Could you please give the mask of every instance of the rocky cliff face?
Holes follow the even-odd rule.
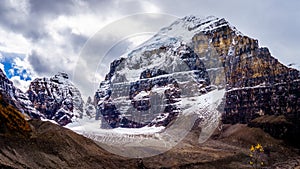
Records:
[[[259,47],[258,40],[249,37],[244,35],[228,23],[225,19],[213,17],[209,17],[202,19],[193,16],[189,16],[176,21],[168,27],[162,29],[153,37],[138,48],[134,50],[125,57],[112,62],[110,71],[107,75],[105,81],[100,84],[100,87],[95,96],[96,102],[99,102],[98,109],[98,116],[102,114],[109,121],[115,122],[120,120],[121,113],[116,111],[118,108],[114,104],[117,97],[111,97],[115,89],[112,84],[123,83],[124,90],[128,90],[131,103],[136,109],[147,110],[149,106],[149,93],[158,82],[153,83],[153,79],[163,79],[157,77],[166,77],[172,73],[167,66],[163,68],[156,65],[157,62],[161,62],[165,65],[171,64],[168,59],[179,58],[187,65],[184,71],[193,70],[203,70],[198,73],[194,73],[194,76],[201,75],[197,78],[202,80],[197,84],[203,85],[204,89],[197,88],[204,93],[208,86],[215,88],[226,88],[224,113],[222,119],[223,123],[248,123],[255,118],[266,115],[283,115],[290,123],[297,124],[299,121],[300,98],[299,75],[299,71],[289,68],[282,64],[272,56],[267,48]],[[163,80],[159,82],[165,87],[167,83],[175,85],[171,90],[176,90],[176,85],[171,82],[172,80],[166,83]],[[133,71],[138,69],[144,70],[137,73]],[[167,119],[165,115],[158,117],[162,119]],[[182,44],[180,49],[180,45],[174,49],[175,44]],[[175,92],[173,97],[181,95]],[[189,53],[185,57],[183,53]],[[165,60],[161,60],[163,54]],[[276,132],[275,136],[281,134]],[[125,70],[129,73],[126,76]]]
[[[81,118],[83,113],[83,101],[81,95],[79,91],[68,79],[68,75],[64,73],[60,73],[50,78],[38,78],[32,81],[27,92],[27,94],[30,100],[34,105],[34,107],[48,119],[56,121],[59,125],[65,125],[73,121],[71,119]]]
[[[234,28],[229,25],[227,21],[220,18],[216,25],[219,28],[209,31],[204,31],[194,36],[192,46],[196,53],[202,58],[205,65],[208,69],[214,69],[210,77],[213,83],[218,84],[220,79],[225,75],[226,85],[226,102],[223,117],[223,123],[248,123],[255,118],[266,115],[273,115],[277,116],[282,115],[287,119],[287,122],[293,124],[289,132],[299,131],[299,125],[300,95],[300,82],[299,71],[287,67],[279,62],[276,58],[272,57],[268,49],[259,47],[257,40],[251,38],[236,32]],[[214,60],[220,60],[225,71],[223,75],[218,75],[216,70],[219,66],[215,64]],[[216,55],[209,55],[206,51],[214,47]],[[279,132],[272,132],[273,136],[281,137],[281,130],[276,130]],[[256,126],[263,126],[263,124],[260,125],[256,124]],[[267,128],[264,124],[264,128]]]
[[[178,114],[180,107],[175,103],[179,102],[181,97],[187,97],[190,93],[179,90],[179,83],[185,86],[194,85],[196,92],[202,91],[204,93],[210,90],[210,81],[205,66],[194,51],[186,45],[179,42],[165,46],[160,46],[150,50],[144,49],[140,51],[133,52],[129,58],[122,58],[113,62],[110,67],[110,71],[107,75],[104,82],[101,82],[99,90],[95,93],[95,99],[98,104],[97,115],[97,119],[102,115],[103,124],[107,123],[111,127],[142,127],[146,125],[167,126],[171,121],[175,119]],[[196,83],[189,82],[192,78]]]
[[[264,167],[277,168],[294,168],[299,167],[299,156],[291,149],[282,145],[279,140],[274,139],[260,129],[256,128],[250,128],[245,125],[231,125],[225,126],[221,132],[219,131],[215,133],[213,139],[208,140],[205,144],[199,145],[197,140],[201,130],[196,124],[185,138],[180,144],[169,151],[156,156],[141,159],[131,159],[115,155],[108,152],[99,147],[95,142],[72,131],[55,124],[38,120],[32,120],[26,121],[23,115],[17,111],[14,107],[6,103],[0,95],[0,168],[134,168],[138,169],[143,168],[232,168],[239,168],[252,167],[248,164],[249,158],[247,153],[249,146],[258,142],[264,145],[265,151],[271,152],[268,157]],[[275,120],[278,124],[283,121],[281,117],[278,119],[272,119],[267,121]]]
[[[91,97],[89,96],[84,106],[84,112],[87,117],[92,118],[94,119],[96,116],[96,111],[95,104],[93,102]]]
[[[2,95],[2,99],[6,102],[14,107],[24,115],[26,119],[33,118],[39,118],[44,116],[41,114],[35,109],[34,108],[32,103],[27,96],[27,95],[13,85],[13,81],[12,83],[6,76],[2,70],[0,68],[0,94]]]
[[[256,117],[266,114],[273,115],[280,115],[284,114],[295,117],[299,116],[299,106],[300,101],[299,94],[300,90],[299,87],[299,73],[297,70],[289,68],[285,66],[272,56],[267,48],[259,48],[257,40],[248,37],[241,34],[236,34],[234,30],[229,26],[227,21],[222,18],[219,22],[220,26],[215,30],[201,33],[203,34],[193,36],[193,46],[196,52],[201,56],[203,56],[203,63],[209,68],[216,68],[213,61],[214,59],[218,59],[221,61],[224,68],[226,83],[226,100],[225,113],[222,120],[226,123],[247,123]],[[209,44],[212,44],[218,53],[217,58],[213,58],[205,54]],[[216,77],[216,81],[221,78]],[[206,38],[208,41],[202,40]]]

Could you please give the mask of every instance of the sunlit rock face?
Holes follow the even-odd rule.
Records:
[[[255,118],[265,114],[276,115],[289,114],[286,116],[297,116],[299,109],[299,75],[298,71],[285,66],[272,56],[267,48],[260,48],[257,40],[248,37],[238,33],[230,27],[225,20],[222,20],[223,25],[213,31],[204,33],[193,37],[193,45],[194,49],[199,56],[204,56],[203,61],[208,70],[215,69],[209,72],[212,74],[211,79],[213,82],[218,83],[220,79],[226,79],[226,101],[225,112],[223,120],[226,123],[247,123]],[[224,74],[219,74],[216,70],[218,67],[215,63],[215,59],[220,60],[224,69],[225,75],[225,78],[221,78]],[[218,54],[207,56],[205,52],[211,44]]]
[[[7,96],[0,94],[0,103],[1,101],[0,108],[0,119],[1,125],[0,130],[0,134],[11,135],[18,135],[29,136],[29,133],[32,131],[30,126],[25,118],[24,114],[20,113],[14,106],[10,105],[8,101],[11,99],[9,98],[7,98]]]
[[[229,25],[227,21],[222,20],[217,29],[199,34],[194,36],[192,45],[194,50],[201,58],[209,73],[211,82],[217,85],[221,79],[226,79],[226,89],[224,113],[222,119],[224,123],[251,123],[252,126],[257,126],[263,128],[277,138],[283,138],[298,135],[300,118],[300,84],[299,71],[288,67],[282,64],[275,58],[271,54],[267,48],[258,46],[258,41],[254,39],[237,32],[235,28]],[[285,123],[275,124],[267,120],[259,120],[251,121],[259,117],[263,119],[271,119],[263,117],[271,115],[275,119],[279,116],[283,117]],[[215,60],[221,61],[224,71],[224,75],[218,71],[220,66],[215,64]],[[211,55],[206,52],[210,50],[212,45],[217,54]]]
[[[64,73],[60,73],[50,78],[38,78],[32,81],[27,92],[27,94],[34,106],[40,113],[44,115],[46,119],[53,120],[61,125],[65,125],[73,121],[71,119],[81,118],[83,114],[83,101],[81,95],[79,91],[68,79],[68,75]]]

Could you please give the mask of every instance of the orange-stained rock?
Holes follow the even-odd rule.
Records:
[[[22,135],[28,135],[30,131],[31,133],[31,128],[27,121],[25,119],[24,115],[22,114],[11,105],[10,106],[2,95],[0,95],[0,125],[1,123],[0,130],[0,134],[9,134],[7,135],[18,133]]]

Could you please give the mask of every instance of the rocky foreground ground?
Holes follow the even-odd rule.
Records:
[[[152,157],[141,159],[129,159],[111,154],[100,147],[93,141],[89,139],[77,134],[72,131],[48,122],[44,122],[37,120],[33,120],[28,123],[32,126],[33,130],[29,135],[15,134],[0,134],[0,168],[97,168],[157,168],[253,168],[250,164],[249,150],[250,146],[259,143],[264,147],[266,158],[265,168],[296,168],[300,166],[300,159],[299,152],[296,148],[290,147],[280,140],[275,139],[258,128],[251,128],[241,124],[231,125],[226,125],[220,130],[217,129],[212,138],[203,144],[196,143],[198,136],[201,129],[194,127],[184,140],[168,152]]]

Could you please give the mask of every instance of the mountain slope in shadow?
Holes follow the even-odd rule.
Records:
[[[1,124],[0,129],[0,168],[123,168],[130,168],[134,167],[136,163],[135,161],[116,156],[102,149],[98,146],[93,141],[75,133],[72,131],[52,123],[39,120],[34,120],[26,121],[22,115],[12,106],[7,103],[1,96],[0,113]]]

